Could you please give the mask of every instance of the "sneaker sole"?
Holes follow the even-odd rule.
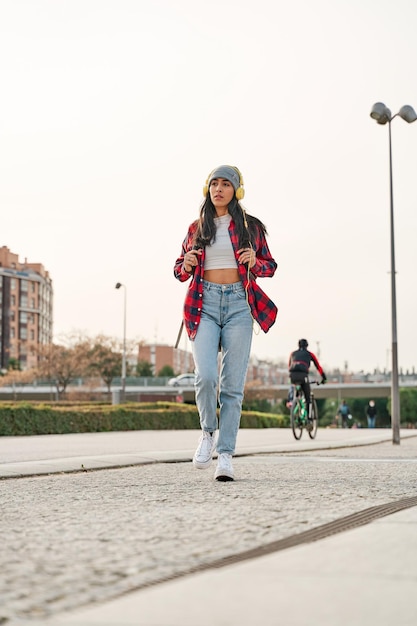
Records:
[[[215,477],[215,480],[221,482],[225,482],[234,481],[234,477],[233,477],[226,475],[220,475]]]
[[[193,465],[198,469],[205,469],[209,468],[212,463],[212,459],[209,460],[209,461],[202,463],[204,462],[199,462],[194,459],[193,460]]]

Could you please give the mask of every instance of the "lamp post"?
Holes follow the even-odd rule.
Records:
[[[126,378],[126,286],[118,281],[115,286],[116,289],[123,287],[124,291],[124,306],[123,329],[123,342],[122,363],[122,401],[124,402],[125,398]]]
[[[398,113],[392,115],[390,110],[382,102],[378,102],[373,105],[370,115],[378,124],[384,125],[388,122],[389,134],[389,163],[390,185],[390,241],[391,263],[391,307],[392,329],[392,366],[391,389],[391,420],[393,432],[393,444],[400,444],[400,411],[399,388],[398,363],[397,322],[396,305],[396,280],[395,257],[394,232],[393,182],[392,169],[392,153],[391,130],[391,123],[394,118],[398,116],[408,123],[411,123],[417,120],[417,114],[411,106],[407,105],[403,106]]]

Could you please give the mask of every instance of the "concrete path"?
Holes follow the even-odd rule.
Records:
[[[101,433],[90,433],[12,437],[0,437],[0,478],[14,477],[120,467],[149,463],[173,461],[191,461],[199,438],[199,430],[183,430],[173,431],[159,430],[157,431],[136,431]],[[296,442],[290,429],[241,429],[238,435],[236,456],[265,453],[306,451],[349,446],[359,446],[373,444],[392,440],[392,431],[388,429],[329,429],[319,429],[316,439],[311,440],[305,432],[300,440]],[[402,438],[417,435],[414,430],[405,430],[400,433]]]
[[[277,626],[281,624],[288,626],[415,626],[417,622],[417,506],[360,528],[307,545],[297,547],[235,565],[194,575],[137,592],[93,608],[83,610],[52,621],[55,626],[209,626],[213,624],[220,626]]]
[[[199,431],[150,431],[11,438],[0,438],[0,496],[2,503],[0,532],[3,538],[0,584],[0,624],[7,626],[209,626],[252,626],[258,623],[264,626],[416,626],[417,615],[417,432],[401,430],[401,444],[393,446],[391,430],[320,430],[314,442],[307,437],[296,443],[290,430],[240,430],[235,464],[236,482],[216,484],[210,471],[197,471],[190,465]],[[264,547],[264,555],[239,561],[233,557],[258,548]],[[374,512],[371,523],[348,521],[363,511]],[[390,503],[399,508],[393,515],[383,507]],[[287,538],[296,538],[292,546],[284,549]],[[315,539],[308,533],[323,529]],[[211,567],[224,559],[224,567]]]

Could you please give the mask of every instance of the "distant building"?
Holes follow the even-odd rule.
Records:
[[[149,344],[141,343],[139,347],[138,360],[150,363],[156,376],[162,368],[167,365],[171,366],[175,374],[189,373],[194,371],[194,363],[192,353],[188,351],[174,348],[173,346],[164,344]],[[280,365],[271,362],[259,360],[254,355],[250,360],[248,368],[246,382],[258,381],[260,384],[269,385],[286,384],[289,380],[288,370]]]
[[[260,360],[255,356],[251,356],[249,361],[246,379],[247,383],[256,381],[263,385],[276,385],[287,384],[289,380],[288,368],[283,368],[282,363],[278,364],[270,361]]]
[[[28,263],[26,259],[24,263],[20,263],[17,255],[11,252],[6,246],[1,246],[0,252],[0,369],[7,369],[11,360],[20,364],[21,369],[28,369],[36,366],[38,361],[36,347],[40,345],[46,345],[52,343],[53,309],[53,295],[52,282],[47,272],[41,263]]]
[[[194,372],[194,361],[191,353],[180,349],[176,349],[172,346],[164,344],[148,344],[142,343],[139,345],[138,360],[150,363],[153,369],[154,375],[157,376],[159,371],[165,366],[171,366],[175,374]]]

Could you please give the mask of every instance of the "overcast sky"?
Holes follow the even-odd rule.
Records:
[[[244,177],[246,193],[243,205],[268,226],[270,248],[279,265],[276,275],[259,283],[280,308],[277,321],[268,334],[255,335],[252,353],[260,358],[286,359],[300,337],[306,337],[324,366],[355,370],[391,367],[391,317],[388,126],[379,126],[368,116],[374,102],[382,101],[395,113],[406,103],[417,108],[416,54],[417,3],[413,0],[297,0],[256,0],[0,0],[0,76],[1,80],[0,161],[1,242],[24,261],[43,263],[54,283],[54,328],[56,336],[76,330],[91,335],[102,333],[121,338],[123,331],[123,291],[114,289],[118,280],[127,286],[127,337],[173,344],[178,333],[186,287],[174,279],[172,269],[189,224],[198,216],[204,182],[211,169],[224,162],[238,166]],[[417,365],[417,303],[415,274],[417,263],[417,127],[397,118],[392,122],[399,365],[406,369]]]

